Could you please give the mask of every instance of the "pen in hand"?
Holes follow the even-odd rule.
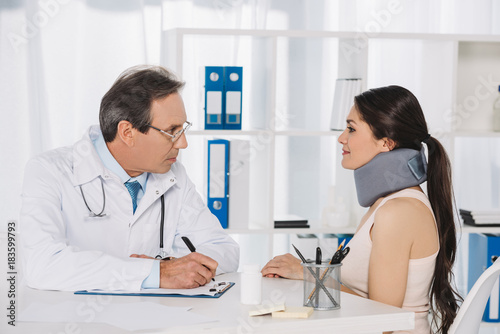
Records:
[[[183,236],[181,238],[191,252],[196,252],[196,249],[188,237]],[[215,280],[212,276],[212,281],[216,281]],[[207,266],[203,265],[205,267],[210,270]]]
[[[184,242],[188,248],[191,252],[196,252],[196,249],[188,237],[183,236],[183,237],[180,238],[184,241]]]

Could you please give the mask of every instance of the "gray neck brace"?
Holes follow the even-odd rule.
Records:
[[[379,198],[403,189],[421,184],[427,179],[427,164],[424,152],[424,146],[420,151],[404,148],[397,149],[387,152],[380,153],[374,157],[371,161],[354,171],[354,175],[357,194],[359,204],[364,207],[369,207]]]

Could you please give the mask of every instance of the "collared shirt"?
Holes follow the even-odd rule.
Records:
[[[92,141],[99,157],[106,168],[117,175],[123,183],[137,181],[140,183],[141,187],[137,195],[137,206],[145,193],[149,173],[143,173],[136,177],[130,177],[120,164],[116,160],[111,153],[108,148],[103,137],[102,133],[99,132],[99,135]],[[155,260],[155,263],[152,267],[150,275],[143,280],[142,288],[159,288],[160,274],[160,262]]]
[[[123,183],[135,181],[139,182],[141,186],[137,196],[137,203],[138,205],[143,196],[145,192],[146,187],[149,173],[143,173],[136,177],[130,177],[120,164],[116,160],[110,152],[107,146],[101,133],[93,140],[93,144],[101,160],[106,168],[114,173],[121,179]]]

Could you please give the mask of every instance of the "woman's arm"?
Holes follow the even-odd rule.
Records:
[[[406,199],[395,199],[389,201],[376,212],[375,217],[375,221],[371,231],[371,236],[373,244],[370,258],[370,262],[368,284],[368,298],[374,300],[387,304],[399,307],[403,305],[407,284],[409,263],[414,237],[415,218],[419,216],[411,202]]]

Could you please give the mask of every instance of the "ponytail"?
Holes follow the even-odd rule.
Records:
[[[437,333],[447,334],[450,327],[453,322],[458,310],[458,305],[457,300],[463,300],[451,284],[454,276],[452,270],[455,261],[457,244],[456,239],[456,232],[454,220],[453,209],[452,177],[450,161],[441,143],[435,138],[430,137],[425,139],[428,149],[427,192],[436,220],[439,237],[440,248],[437,257],[435,267],[434,279],[431,286],[430,297],[433,313],[432,322],[438,328]]]

